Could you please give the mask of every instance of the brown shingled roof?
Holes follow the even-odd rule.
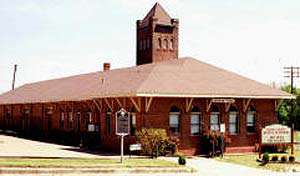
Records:
[[[243,98],[271,98],[275,99],[292,98],[290,94],[284,92],[270,87],[255,81],[246,78],[236,74],[199,61],[192,58],[182,58],[163,62],[147,64],[128,68],[117,69],[103,72],[97,72],[69,77],[39,82],[30,84],[26,84],[14,90],[0,95],[0,104],[17,104],[30,103],[86,100],[94,98],[113,97],[143,96],[166,97],[220,97]]]

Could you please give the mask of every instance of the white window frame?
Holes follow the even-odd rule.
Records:
[[[247,133],[253,133],[257,132],[255,130],[256,121],[255,123],[256,117],[256,111],[249,110],[247,111],[246,122],[246,129]],[[252,118],[253,122],[249,122],[249,115],[252,115]],[[249,127],[255,128],[254,129],[253,131],[249,131],[248,128]],[[250,124],[252,125],[249,125]]]
[[[86,113],[88,114],[88,120],[89,124],[92,124],[93,123],[92,112],[91,112]]]
[[[193,136],[199,136],[201,132],[201,112],[191,112],[190,119],[190,135]],[[195,127],[195,126],[199,127],[197,128],[198,130],[198,134],[195,134],[191,131],[193,131],[193,127]],[[192,119],[194,119],[192,118],[197,116],[198,118],[198,123],[193,123]]]
[[[169,115],[169,126],[170,130],[168,131],[170,131],[171,135],[178,136],[180,135],[180,112],[170,112]],[[177,119],[177,123],[175,124],[176,123],[171,123],[171,119],[172,115],[174,118],[176,115]],[[174,132],[170,129],[173,128],[176,130]]]
[[[231,135],[235,135],[239,133],[239,125],[238,112],[236,111],[230,111],[229,114],[229,134]],[[235,119],[234,120],[234,121],[231,120]]]
[[[172,38],[169,43],[171,43],[169,45],[169,49],[172,50],[174,49],[174,40]]]
[[[210,115],[210,128],[211,132],[212,130],[216,131],[220,131],[220,112],[211,112]],[[218,122],[216,123],[212,123],[212,117],[215,115],[217,115],[217,118]],[[217,129],[211,127],[215,127],[216,125]]]

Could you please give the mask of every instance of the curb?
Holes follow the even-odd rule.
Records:
[[[59,168],[55,167],[51,168],[41,168],[21,167],[0,167],[0,174],[66,174],[75,173],[94,174],[101,173],[110,174],[131,173],[135,173],[139,174],[144,173],[150,174],[148,173],[182,173],[191,174],[196,172],[193,169],[189,168],[163,168],[159,167],[155,168],[154,167],[150,168],[145,167],[141,168],[117,168],[113,167],[99,168]]]

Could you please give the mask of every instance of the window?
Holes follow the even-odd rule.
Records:
[[[6,106],[5,113],[8,118],[12,117],[11,116],[11,109],[7,107]]]
[[[158,38],[158,49],[161,49],[162,47],[162,42],[161,38]]]
[[[163,49],[168,49],[168,41],[169,40],[165,39],[164,38]]]
[[[191,112],[191,135],[195,136],[200,134],[201,121],[200,116],[201,112],[200,114],[200,109],[197,107],[193,107],[192,111]]]
[[[69,123],[69,128],[72,128],[73,126],[73,113],[71,112],[68,113]]]
[[[8,107],[5,107],[5,125],[6,127],[10,127],[11,120],[12,116],[12,108]]]
[[[60,128],[64,128],[64,125],[65,115],[63,111],[60,113]]]
[[[24,114],[27,115],[29,115],[31,111],[31,109],[29,108],[25,108],[24,110]]]
[[[89,112],[87,113],[88,117],[88,122],[91,124],[93,121],[92,116],[92,112]]]
[[[250,133],[254,133],[255,131],[255,121],[256,111],[254,107],[250,106],[250,107],[247,113],[247,132]]]
[[[170,111],[169,116],[169,126],[170,134],[173,135],[179,135],[180,130],[179,129],[180,126],[179,123],[180,110],[175,106],[173,106]]]
[[[237,128],[239,127],[238,112],[236,108],[234,107],[230,107],[229,114],[229,133],[232,134],[237,134],[239,129]]]
[[[147,48],[146,44],[146,40],[143,40],[143,50],[146,50],[146,46]]]
[[[108,110],[106,113],[106,131],[108,135],[111,135],[112,131],[111,126],[111,113],[112,115],[111,110]]]
[[[150,47],[150,39],[147,39],[147,49],[151,48]]]
[[[143,41],[141,39],[139,42],[139,50],[142,50],[143,48]]]
[[[210,114],[210,130],[215,131],[219,131],[220,129],[220,121],[219,117],[220,113],[218,107],[214,106],[212,109],[212,110]]]
[[[136,113],[132,112],[134,113],[130,113],[130,133],[131,135],[135,135],[136,129]]]
[[[170,41],[170,47],[169,45],[170,50],[173,50],[174,45],[173,47],[174,43],[172,38]]]

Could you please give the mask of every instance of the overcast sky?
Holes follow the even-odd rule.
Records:
[[[0,0],[0,93],[10,90],[14,63],[19,65],[17,75],[16,85],[20,86],[26,83],[102,70],[102,62],[111,62],[113,68],[135,66],[135,24],[137,19],[142,19],[151,8],[156,1],[149,0],[27,0]],[[202,61],[210,63],[267,84],[274,81],[280,85],[289,80],[283,78],[283,66],[300,66],[300,0],[294,0],[177,0],[159,1],[171,16],[180,20],[180,31],[179,56],[192,56]],[[296,82],[299,86],[300,79]]]

